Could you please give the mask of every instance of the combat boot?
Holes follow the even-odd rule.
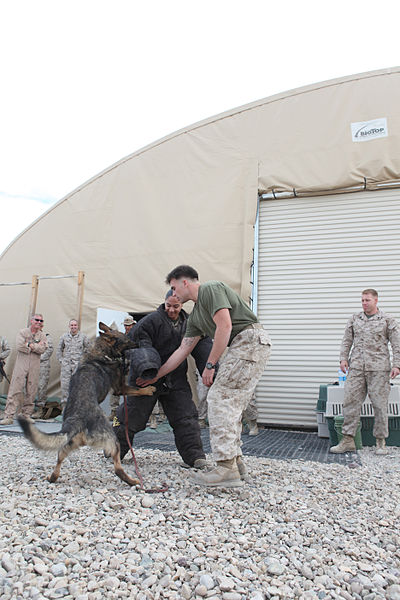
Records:
[[[248,476],[248,470],[243,460],[242,456],[237,456],[236,459],[236,463],[240,476],[240,477],[243,481],[247,480]]]
[[[236,462],[236,457],[228,460],[217,461],[217,467],[208,472],[203,473],[196,472],[192,474],[190,472],[191,479],[197,484],[209,487],[223,487],[227,488],[240,487],[244,485],[244,483],[241,478]]]
[[[33,419],[44,419],[44,417],[47,411],[46,411],[44,407],[40,406],[34,411],[35,412],[31,415]]]
[[[386,446],[386,442],[385,438],[376,438],[376,447],[375,454],[378,455],[384,455],[388,454],[388,450]]]
[[[258,427],[257,422],[256,420],[251,420],[248,422],[249,430],[249,436],[254,436],[258,435],[259,431]]]
[[[4,418],[0,420],[0,425],[4,426],[8,425],[12,425],[14,421],[15,420],[11,417],[9,418],[5,417],[2,417]]]
[[[349,435],[343,435],[342,439],[341,440],[338,445],[332,446],[329,451],[331,453],[338,453],[355,452],[356,450],[354,439],[354,437]]]
[[[193,466],[194,469],[205,470],[207,467],[207,460],[204,458],[199,458],[195,460]]]
[[[197,458],[199,459],[195,459],[192,466],[185,462],[183,462],[179,465],[184,468],[189,469],[194,468],[192,469],[206,470],[208,466],[207,461],[205,458]]]

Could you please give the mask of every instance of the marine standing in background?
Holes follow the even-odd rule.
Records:
[[[39,382],[36,403],[36,409],[32,416],[33,419],[39,419],[44,418],[46,411],[45,407],[47,399],[47,393],[50,371],[50,359],[54,350],[53,342],[49,333],[45,333],[48,346],[45,352],[40,356],[40,367]],[[41,325],[41,331],[43,331],[43,322]]]
[[[89,347],[90,341],[87,335],[80,332],[77,320],[71,319],[69,322],[69,331],[61,336],[59,342],[56,354],[57,358],[61,364],[61,390],[62,394],[61,403],[62,410],[64,410],[68,398],[70,378],[77,367],[83,352]]]
[[[41,323],[43,323],[43,316],[40,314],[34,314],[31,319],[31,323],[29,328],[21,329],[17,335],[16,342],[17,355],[15,364],[7,397],[7,401],[4,414],[4,418],[0,421],[0,425],[12,425],[15,414],[20,414],[28,419],[32,421],[31,417],[34,407],[34,400],[37,392],[40,367],[40,355],[44,353],[47,348],[47,342],[46,337],[41,330]]]
[[[356,450],[354,439],[360,419],[361,406],[368,394],[374,410],[374,423],[373,434],[376,439],[376,454],[387,454],[386,439],[388,435],[388,400],[390,392],[390,378],[394,379],[400,372],[400,330],[397,321],[391,316],[378,309],[378,293],[373,289],[367,289],[362,292],[362,305],[363,311],[352,315],[347,323],[340,351],[340,367],[343,372],[348,373],[344,389],[343,415],[344,419],[342,429],[343,437],[339,444],[330,448],[331,453],[342,453]],[[388,342],[390,342],[393,355],[392,368],[391,370]]]
[[[9,355],[11,351],[10,347],[6,338],[2,336],[0,336],[0,362],[4,371],[5,361],[6,359]],[[0,372],[0,384],[3,380],[3,376]]]

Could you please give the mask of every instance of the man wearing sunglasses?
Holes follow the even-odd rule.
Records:
[[[83,353],[88,349],[90,342],[89,337],[80,331],[77,319],[70,319],[69,324],[69,331],[62,335],[60,338],[56,354],[61,366],[60,380],[62,397],[61,400],[61,405],[63,412],[66,405],[69,393],[69,386],[71,377],[78,365]]]
[[[17,355],[7,397],[7,401],[3,418],[0,422],[0,425],[12,425],[15,414],[20,414],[32,421],[31,416],[34,409],[34,402],[38,387],[40,368],[40,355],[44,353],[48,346],[46,336],[41,330],[43,322],[43,316],[40,314],[34,314],[31,319],[31,323],[30,327],[21,329],[17,335],[16,342]]]

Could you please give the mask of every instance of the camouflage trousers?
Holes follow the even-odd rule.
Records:
[[[207,397],[209,388],[203,384],[201,378],[197,383],[197,391],[198,401],[197,410],[198,408],[199,419],[207,419],[208,413]],[[249,403],[243,412],[242,417],[248,424],[251,421],[257,421],[258,415],[258,411],[256,401],[255,393],[253,393]]]
[[[196,389],[198,398],[198,402],[197,407],[199,419],[207,419],[208,408],[207,401],[207,397],[209,390],[209,388],[203,384],[201,376],[197,371],[197,380]]]
[[[50,373],[50,361],[46,360],[40,363],[40,369],[38,389],[37,396],[36,405],[39,407],[44,407],[46,403],[47,397],[47,391]]]
[[[75,371],[79,363],[70,364],[62,364],[61,367],[60,379],[61,387],[61,393],[62,397],[61,400],[61,404],[65,405],[67,401],[69,393],[69,388],[70,380],[72,375]]]
[[[157,417],[163,418],[165,415],[163,408],[159,401],[157,401],[153,408],[152,415],[159,416]]]
[[[243,419],[248,423],[251,421],[257,421],[258,415],[258,410],[257,408],[255,392],[253,392],[252,396],[248,405],[244,411],[243,410],[242,419]]]
[[[255,324],[253,328],[246,329],[236,335],[220,365],[216,378],[208,393],[207,397],[211,447],[215,461],[219,461],[231,459],[242,454],[241,447],[242,414],[249,404],[257,384],[265,368],[271,352],[271,344],[268,334],[259,324]]]
[[[373,434],[375,438],[384,438],[388,437],[388,400],[390,392],[390,371],[363,371],[350,368],[345,384],[343,411],[344,421],[342,429],[342,433],[346,435],[350,435],[354,437],[359,423],[361,407],[367,395],[367,393],[372,404],[374,411],[374,421]]]
[[[111,410],[115,410],[119,407],[121,400],[121,396],[112,394],[110,396],[110,406]]]

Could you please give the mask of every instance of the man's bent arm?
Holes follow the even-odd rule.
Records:
[[[136,381],[137,385],[142,386],[153,384],[158,380],[174,370],[187,358],[200,339],[200,335],[192,338],[184,337],[179,348],[176,350],[160,368],[156,377],[150,380],[146,380],[142,378],[137,378]]]
[[[185,337],[183,338],[180,346],[169,358],[160,368],[157,375],[157,380],[164,376],[176,369],[188,356],[196,345],[200,339],[200,336],[192,337],[193,338]]]
[[[400,367],[400,328],[397,322],[393,317],[388,320],[388,338],[391,345],[393,358],[392,359],[392,363],[393,367],[399,369]]]
[[[216,328],[212,348],[208,360],[208,361],[215,365],[221,357],[228,345],[232,329],[232,323],[229,310],[225,308],[216,312],[213,319],[216,324]]]
[[[213,319],[216,325],[216,327],[213,344],[208,360],[211,364],[216,364],[224,352],[228,345],[232,329],[232,323],[229,311],[226,307],[219,310],[214,314]],[[202,382],[209,388],[212,384],[214,379],[215,371],[214,369],[209,369],[205,368],[202,374]]]
[[[16,338],[16,349],[18,352],[22,352],[27,354],[30,353],[30,349],[27,345],[27,340],[28,340],[31,333],[28,334],[28,337],[24,337],[22,333],[23,330],[20,330],[17,335]]]

